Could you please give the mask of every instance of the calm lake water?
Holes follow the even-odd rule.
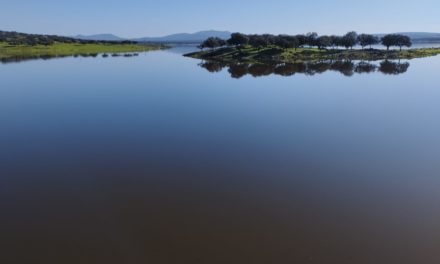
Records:
[[[69,58],[0,64],[0,263],[10,264],[37,263],[53,264],[190,263],[260,263],[435,264],[440,263],[440,91],[439,81],[440,57],[394,62],[406,69],[391,73],[380,71],[381,63],[377,61],[374,72],[345,74],[331,65],[317,72],[297,71],[282,76],[274,71],[254,75],[248,70],[239,78],[232,78],[228,66],[208,72],[200,61],[180,56],[192,47],[141,54],[137,57]]]

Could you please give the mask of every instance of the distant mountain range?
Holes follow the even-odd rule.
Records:
[[[146,37],[131,39],[125,39],[112,34],[105,34],[89,35],[87,36],[83,35],[73,36],[76,38],[86,40],[94,40],[117,41],[130,40],[142,42],[178,43],[199,43],[205,40],[210,37],[218,37],[224,39],[230,38],[231,32],[225,31],[219,31],[211,30],[209,31],[202,31],[194,33],[183,33],[175,34],[159,37]]]
[[[131,39],[125,39],[112,34],[103,34],[91,35],[87,36],[83,35],[73,36],[76,38],[86,40],[93,40],[116,41],[131,40],[135,41],[144,42],[172,43],[199,43],[210,37],[218,37],[224,39],[228,39],[232,33],[227,31],[222,31],[210,30],[208,31],[202,31],[194,33],[183,33],[175,34],[159,37],[146,37]],[[397,34],[408,35],[415,42],[440,42],[440,33],[416,32],[401,32]],[[386,34],[374,34],[380,37],[384,36]]]
[[[440,33],[419,32],[400,32],[396,34],[400,34],[408,36],[415,42],[440,42]],[[381,37],[387,34],[375,34],[380,37]]]
[[[225,31],[219,31],[212,30],[208,31],[202,31],[190,34],[191,33],[184,33],[176,34],[160,37],[146,37],[137,39],[133,39],[136,41],[147,42],[192,42],[196,43],[201,42],[205,40],[210,37],[218,37],[224,39],[229,39],[231,35],[231,32]]]
[[[73,36],[73,38],[85,40],[89,40],[108,41],[123,41],[127,39],[122,38],[112,34],[98,34],[96,35],[87,35],[89,36],[81,35]]]

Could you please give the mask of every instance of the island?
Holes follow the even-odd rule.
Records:
[[[202,51],[185,54],[185,56],[205,60],[212,60],[230,63],[292,63],[308,61],[323,61],[352,60],[366,61],[389,60],[411,59],[434,56],[440,54],[440,48],[427,48],[409,49],[412,45],[411,39],[407,36],[396,34],[385,35],[381,38],[373,35],[363,34],[358,35],[356,32],[350,32],[343,36],[319,36],[315,33],[294,36],[286,35],[280,35],[276,36],[268,34],[260,35],[247,35],[240,33],[236,33],[232,34],[230,39],[226,40],[213,37],[206,40],[199,47]],[[372,47],[381,43],[386,49],[376,49]]]
[[[42,58],[43,59],[50,58],[74,56],[91,57],[96,57],[101,53],[103,57],[114,56],[134,56],[141,52],[163,49],[168,47],[158,44],[147,44],[130,41],[107,41],[85,40],[52,35],[42,35],[0,31],[0,61],[4,62],[17,61]]]

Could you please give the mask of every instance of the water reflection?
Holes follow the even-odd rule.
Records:
[[[380,66],[379,70],[384,74],[392,75],[396,75],[401,74],[407,72],[407,71],[409,67],[409,63],[397,63],[389,61],[383,61],[380,65]]]
[[[0,62],[3,64],[12,63],[17,63],[34,60],[47,60],[61,58],[66,58],[70,57],[79,58],[79,57],[84,58],[94,58],[101,57],[105,58],[112,57],[134,57],[139,56],[139,53],[83,53],[85,54],[65,55],[49,55],[27,56],[17,56],[6,58],[0,58]]]
[[[388,75],[396,75],[406,73],[410,65],[408,62],[384,60],[378,64],[377,63],[362,61],[327,61],[309,62],[287,63],[280,64],[268,63],[230,63],[218,61],[204,61],[198,65],[212,73],[216,73],[222,71],[226,67],[232,78],[240,78],[244,76],[249,75],[256,77],[268,76],[273,74],[283,76],[292,76],[296,74],[304,74],[310,76],[317,74],[321,74],[328,71],[333,71],[338,72],[348,77],[358,74],[379,72]]]

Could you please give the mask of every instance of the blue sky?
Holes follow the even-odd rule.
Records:
[[[281,0],[264,1],[256,0],[225,0],[216,2],[196,0],[163,0],[159,1],[143,0],[127,0],[123,1],[109,0],[0,0],[0,30],[12,30],[30,33],[42,33],[66,35],[105,33],[112,33],[125,37],[157,36],[180,32],[191,32],[210,29],[236,31],[247,33],[302,33],[315,31],[321,34],[342,33],[352,30],[368,33],[383,33],[409,31],[440,32],[440,0],[430,0],[409,1],[403,0],[370,0],[358,1],[336,0],[332,1],[322,0],[307,1]]]

